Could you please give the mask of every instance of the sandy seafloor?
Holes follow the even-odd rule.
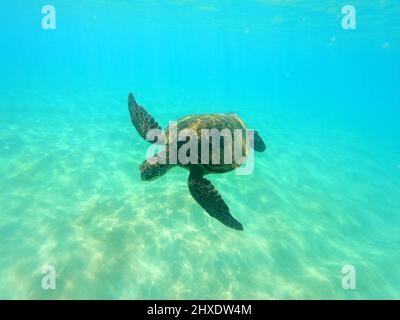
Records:
[[[40,27],[40,3],[18,1],[1,4],[0,26],[4,33],[0,67],[0,299],[351,299],[400,298],[400,206],[399,81],[399,28],[395,22],[400,10],[395,1],[358,2],[358,29],[347,32],[340,28],[340,3],[319,4],[302,1],[279,3],[275,1],[251,1],[235,6],[225,3],[186,1],[142,2],[136,6],[121,0],[107,6],[102,2],[87,1],[80,4],[54,1],[59,16],[56,31],[43,31]],[[189,114],[232,112],[239,114],[250,128],[257,129],[267,143],[267,152],[256,154],[254,174],[239,177],[233,173],[208,176],[244,227],[244,233],[231,230],[207,215],[191,197],[186,184],[188,172],[177,167],[155,182],[141,182],[138,169],[148,147],[131,125],[127,108],[127,95],[130,90],[161,124]],[[41,267],[53,264],[57,274],[55,290],[43,290]],[[343,290],[341,269],[346,264],[356,268],[356,290]]]
[[[138,136],[130,122],[125,102],[103,96],[104,104],[93,104],[91,97],[63,97],[53,101],[36,97],[33,93],[18,107],[24,114],[2,115],[7,124],[1,128],[2,218],[0,224],[0,233],[2,238],[0,272],[2,298],[183,298],[240,298],[361,298],[396,297],[398,270],[398,222],[399,168],[395,156],[369,141],[364,142],[354,133],[325,127],[319,130],[310,123],[295,123],[298,118],[271,113],[266,120],[252,122],[268,143],[268,152],[256,154],[253,175],[238,176],[233,173],[209,176],[230,207],[232,214],[244,224],[245,232],[232,231],[208,216],[192,199],[187,189],[187,170],[175,168],[154,182],[141,182],[138,167],[144,158],[148,145]],[[347,264],[355,265],[358,275],[357,290],[347,291],[341,288],[341,268]],[[57,272],[57,289],[48,291],[41,289],[41,267],[47,264],[55,265]],[[40,101],[42,110],[58,109],[46,116],[29,112]],[[203,107],[193,102],[186,110],[197,114]],[[76,114],[77,103],[85,106]],[[251,115],[242,114],[243,119],[252,119]],[[162,123],[164,110],[157,120]],[[290,128],[283,123],[294,123]]]

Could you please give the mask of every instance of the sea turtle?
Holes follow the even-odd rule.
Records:
[[[146,160],[140,165],[141,176],[142,180],[148,181],[163,175],[172,167],[177,166],[189,169],[188,187],[191,194],[201,207],[209,214],[227,226],[237,230],[243,230],[243,226],[231,215],[228,207],[210,181],[203,177],[208,174],[229,172],[237,168],[242,164],[234,160],[226,162],[223,154],[224,150],[228,148],[227,144],[221,136],[220,147],[221,156],[218,163],[210,161],[203,161],[184,163],[178,158],[176,164],[169,162],[172,148],[172,132],[178,134],[184,130],[190,129],[197,135],[199,148],[201,143],[201,133],[202,129],[218,129],[221,133],[223,129],[234,130],[240,130],[244,133],[247,129],[243,121],[235,113],[228,113],[224,114],[212,114],[192,115],[181,118],[164,130],[166,150],[159,153],[151,159]],[[151,115],[141,106],[137,104],[132,93],[129,93],[128,100],[128,106],[132,122],[141,137],[148,141],[153,143],[157,141],[157,137],[150,138],[149,132],[161,132],[161,128]],[[241,142],[243,159],[248,156],[250,144],[257,152],[262,152],[267,148],[257,131],[254,131],[253,141],[249,144],[245,137]],[[187,141],[177,142],[175,147],[177,152]],[[212,155],[211,144],[209,154],[210,160]],[[228,153],[233,151],[232,142]],[[164,161],[153,161],[164,157]],[[199,157],[200,151],[195,155]]]

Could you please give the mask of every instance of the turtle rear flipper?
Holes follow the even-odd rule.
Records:
[[[224,224],[229,227],[238,230],[242,231],[244,226],[239,222],[231,215],[228,207],[217,191],[211,183],[211,182],[200,175],[197,175],[192,173],[189,176],[188,185],[190,192],[193,197],[200,205],[203,209],[213,217],[217,219]]]
[[[151,142],[155,142],[157,140],[155,139],[152,141],[146,139],[148,132],[153,129],[157,129],[161,131],[161,127],[159,125],[149,113],[141,106],[137,104],[134,97],[132,93],[129,93],[128,100],[128,106],[130,114],[131,120],[141,137],[147,141]]]
[[[262,152],[266,150],[266,146],[264,142],[261,137],[255,129],[254,132],[254,150],[258,152]]]

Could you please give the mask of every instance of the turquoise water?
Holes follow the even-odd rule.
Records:
[[[41,29],[43,1],[2,1],[0,5],[0,175],[0,299],[202,299],[347,299],[400,298],[400,138],[400,59],[400,6],[397,1],[351,1],[356,10],[356,30],[344,30],[341,25],[343,1],[126,1],[51,1],[56,11],[56,30]],[[267,152],[256,154],[253,175],[237,176],[234,172],[209,177],[245,230],[237,233],[209,217],[191,197],[187,188],[187,171],[175,168],[155,182],[141,182],[138,167],[145,158],[148,144],[140,138],[130,122],[126,97],[131,90],[161,125],[188,114],[235,112],[262,135],[268,146]],[[51,264],[56,270],[56,290],[43,290],[42,285],[42,267]],[[342,289],[342,268],[350,264],[356,269],[356,290]]]

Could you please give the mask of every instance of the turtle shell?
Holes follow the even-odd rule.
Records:
[[[215,114],[193,115],[187,116],[172,123],[166,130],[166,143],[171,151],[176,145],[178,165],[190,168],[194,167],[202,169],[203,173],[224,173],[236,169],[242,164],[249,154],[249,149],[248,142],[246,138],[246,127],[243,121],[235,114],[231,113],[225,114]],[[192,136],[198,140],[192,140],[197,144],[197,152],[193,154],[191,159],[198,159],[194,162],[184,163],[180,162],[179,152],[185,152],[188,158],[193,149],[189,147]],[[235,154],[235,150],[241,151],[240,156],[241,159],[236,159]],[[201,155],[208,146],[208,157]],[[186,137],[186,141],[178,141],[177,136]],[[218,132],[217,139],[213,139],[213,134]],[[219,137],[219,153],[217,148],[218,142]],[[238,137],[242,136],[240,140],[234,138]]]

